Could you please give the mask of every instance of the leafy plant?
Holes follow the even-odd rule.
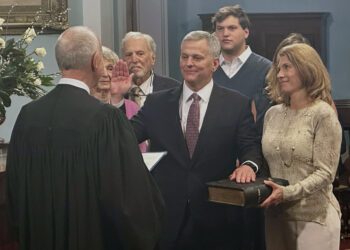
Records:
[[[5,117],[6,112],[5,108],[11,106],[11,95],[26,96],[32,99],[35,99],[41,96],[46,92],[43,86],[53,86],[52,81],[55,74],[46,75],[41,71],[44,69],[44,65],[40,58],[45,56],[46,52],[45,48],[37,48],[32,51],[28,51],[27,47],[37,35],[33,27],[29,27],[19,39],[12,38],[7,40],[3,38],[0,33],[0,117]],[[1,28],[5,21],[4,19],[0,18],[0,32],[4,29]]]

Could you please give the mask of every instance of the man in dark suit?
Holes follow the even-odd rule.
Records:
[[[220,51],[220,45],[216,37],[204,31],[195,31],[186,35],[181,45],[180,67],[185,83],[180,87],[152,94],[147,99],[142,109],[131,121],[139,141],[149,139],[151,142],[150,151],[165,151],[169,152],[158,164],[152,172],[160,188],[166,203],[166,222],[161,241],[160,248],[165,250],[202,249],[243,249],[241,227],[242,209],[236,207],[216,204],[207,202],[208,194],[205,182],[221,179],[229,177],[239,182],[248,182],[254,180],[261,162],[260,142],[256,132],[249,99],[234,91],[223,88],[213,83],[212,75],[218,66],[218,58]],[[243,164],[237,168],[234,163],[238,157]],[[120,72],[121,62],[116,65],[115,75]],[[129,77],[124,69],[125,78]]]
[[[101,45],[95,34],[88,27],[71,27],[59,36],[55,49],[57,62],[63,76],[56,87],[45,96],[23,107],[16,122],[10,142],[7,161],[7,175],[8,199],[12,225],[17,233],[20,249],[94,250],[119,249],[146,249],[153,250],[158,241],[163,211],[163,201],[159,191],[144,164],[132,128],[123,114],[111,105],[102,103],[88,94],[104,73]]]
[[[162,90],[168,89],[179,86],[180,84],[177,80],[155,74],[153,70],[156,58],[156,44],[154,40],[150,35],[139,32],[128,32],[124,37],[121,44],[122,50],[122,55],[128,66],[130,74],[133,74],[133,83],[130,92],[130,98],[136,102],[142,107],[148,94]]]

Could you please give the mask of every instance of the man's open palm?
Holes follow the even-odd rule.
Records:
[[[129,74],[128,68],[126,62],[122,60],[118,60],[114,66],[113,69],[111,79],[111,84],[115,86],[115,87],[121,95],[123,95],[127,93],[131,87],[133,74]]]

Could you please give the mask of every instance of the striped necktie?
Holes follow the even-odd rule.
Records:
[[[190,106],[186,125],[185,138],[189,152],[191,159],[195,148],[199,134],[200,109],[199,102],[201,98],[195,93],[194,93],[190,96],[189,100],[193,99],[193,101]]]
[[[130,91],[130,99],[138,104],[139,107],[141,107],[142,96],[144,96],[144,94],[141,88],[137,86],[133,87]]]

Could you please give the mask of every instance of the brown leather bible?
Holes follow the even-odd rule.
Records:
[[[208,200],[212,202],[227,204],[245,207],[257,207],[262,202],[271,194],[272,188],[264,184],[264,180],[268,179],[280,185],[285,186],[289,185],[289,182],[287,180],[278,178],[257,178],[255,182],[247,183],[239,183],[226,179],[210,182],[207,183],[209,195]]]

